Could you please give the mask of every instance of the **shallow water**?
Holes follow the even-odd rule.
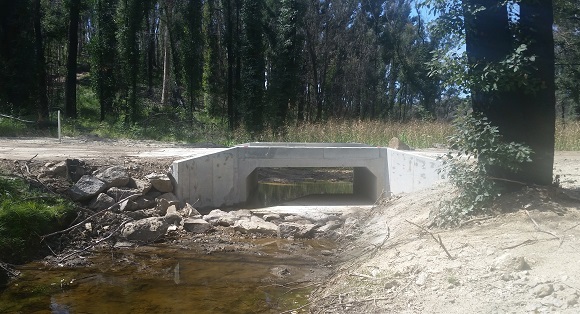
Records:
[[[258,184],[258,188],[252,202],[258,207],[265,207],[274,206],[290,200],[309,195],[328,194],[353,194],[353,183],[349,182],[309,181],[305,182],[283,183],[262,182]]]
[[[178,249],[170,246],[151,246],[102,252],[90,259],[96,266],[84,268],[47,268],[37,262],[21,267],[22,276],[0,294],[0,313],[221,313],[277,313],[286,310],[299,308],[307,303],[308,294],[330,269],[320,251],[331,249],[334,244],[324,241],[293,241],[278,239],[255,239],[246,244],[253,249],[242,252],[223,252],[206,254],[199,250]]]

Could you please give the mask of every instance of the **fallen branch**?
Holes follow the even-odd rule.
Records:
[[[579,223],[577,224],[576,224],[573,226],[563,231],[565,232],[575,228],[580,225],[580,223]]]
[[[8,118],[12,119],[25,123],[35,124],[36,122],[34,121],[26,120],[11,116],[10,115],[0,114],[0,117]]]
[[[474,222],[482,221],[487,220],[493,218],[493,216],[487,216],[483,217],[480,217],[474,218],[464,221],[463,220],[460,224],[460,228],[461,227],[467,224]]]
[[[524,245],[532,244],[538,242],[538,240],[536,240],[528,239],[518,244],[506,247],[500,248],[504,250],[511,249]]]
[[[528,211],[529,210],[524,210],[527,215],[533,223],[538,231],[544,233],[548,234],[554,237],[559,240],[560,240],[560,245],[562,244],[563,240],[564,239],[560,237],[552,232],[544,230],[543,230],[531,216]]]
[[[72,256],[77,255],[88,250],[89,249],[110,238],[117,233],[122,226],[128,222],[134,220],[132,219],[127,219],[117,226],[117,228],[113,231],[106,237],[101,239],[90,245],[82,249],[69,254],[59,259],[59,263],[60,263]]]
[[[377,279],[377,277],[375,277],[368,275],[356,273],[351,273],[348,275],[356,277],[360,277],[368,279],[372,279],[373,280]]]
[[[55,232],[45,235],[41,237],[41,241],[44,241],[45,238],[55,235],[65,233],[76,228],[80,226],[91,219],[97,216],[107,212],[111,210],[116,206],[117,206],[123,202],[135,196],[141,196],[140,192],[135,194],[131,195],[119,201],[105,209],[102,210],[90,216],[78,223],[70,227],[60,231]]]
[[[431,235],[432,238],[440,245],[447,255],[449,259],[453,260],[454,259],[448,251],[444,244],[443,243],[441,238],[439,234],[437,239],[433,233],[432,233],[425,228],[415,223],[405,219],[405,221],[415,226]]]
[[[487,176],[488,179],[496,181],[502,181],[504,182],[513,183],[526,186],[530,184],[520,181],[518,181],[502,178],[490,176]]]

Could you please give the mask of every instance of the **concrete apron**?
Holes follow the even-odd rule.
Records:
[[[281,168],[293,167],[304,168],[344,167],[354,169],[354,177],[353,188],[356,195],[368,199],[364,204],[372,204],[383,196],[416,191],[431,186],[442,178],[437,171],[442,164],[436,159],[410,152],[378,147],[371,147],[363,144],[291,143],[249,143],[231,148],[209,150],[188,158],[176,161],[172,164],[172,173],[175,179],[175,193],[181,201],[190,203],[199,208],[213,208],[243,204],[257,186],[256,169],[272,167]],[[323,211],[323,205],[312,205]],[[327,199],[325,204],[332,203],[332,199]],[[325,205],[331,210],[331,205]]]
[[[374,205],[374,203],[363,197],[358,197],[355,195],[332,195],[327,194],[323,195],[310,195],[275,206],[254,209],[250,209],[250,212],[261,215],[267,214],[294,215],[298,215],[310,212],[315,212],[319,213],[340,215],[354,210],[367,209],[365,210],[371,209]]]

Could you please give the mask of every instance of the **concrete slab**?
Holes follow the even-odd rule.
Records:
[[[252,213],[261,214],[274,213],[279,214],[302,215],[309,212],[313,212],[329,214],[343,214],[358,209],[370,210],[374,207],[374,203],[365,198],[358,197],[351,195],[332,195],[327,194],[323,195],[309,195],[280,205],[256,209],[251,209]]]

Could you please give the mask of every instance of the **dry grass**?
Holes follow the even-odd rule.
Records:
[[[375,146],[387,146],[390,139],[396,137],[411,146],[417,148],[422,148],[433,147],[437,144],[442,144],[446,143],[446,138],[452,133],[452,128],[450,124],[441,122],[434,122],[414,121],[405,123],[395,122],[371,121],[345,121],[333,120],[325,123],[318,123],[306,124],[298,126],[289,126],[282,132],[275,133],[271,131],[267,131],[252,140],[254,141],[271,142],[318,142],[351,143],[363,143]],[[240,143],[246,141],[251,141],[251,139],[242,129],[235,132],[233,141]]]
[[[565,121],[567,122],[558,121],[556,124],[556,138],[555,149],[558,151],[580,151],[580,121]]]
[[[235,131],[229,143],[234,144],[254,141],[269,142],[316,142],[339,143],[363,143],[375,146],[387,146],[390,139],[396,137],[414,148],[425,148],[438,147],[447,143],[447,139],[454,131],[451,124],[444,122],[412,121],[404,123],[398,122],[370,121],[362,121],[358,120],[352,121],[333,120],[323,123],[313,123],[286,127],[284,131],[276,133],[271,130],[266,131],[260,135],[253,138],[241,128]],[[557,121],[556,126],[556,140],[555,149],[559,151],[580,151],[580,121],[569,121],[565,122]]]

